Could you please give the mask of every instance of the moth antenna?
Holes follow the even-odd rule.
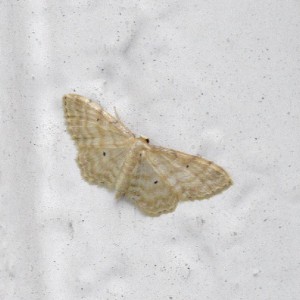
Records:
[[[115,106],[114,107],[113,106],[115,115],[119,122],[120,120],[121,124],[122,122],[118,114]]]
[[[113,108],[114,108],[114,111],[117,121],[120,123],[127,129],[126,125],[123,123],[120,117],[117,112],[115,105]]]

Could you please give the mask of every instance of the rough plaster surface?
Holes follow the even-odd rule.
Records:
[[[295,0],[254,1],[250,0],[210,1],[199,0],[181,1],[0,1],[0,93],[1,97],[0,230],[0,299],[221,299],[299,299],[300,289],[300,202],[299,179],[300,169],[300,3]],[[226,192],[207,201],[186,202],[179,205],[174,213],[155,218],[146,217],[126,201],[116,201],[112,193],[88,184],[81,179],[75,160],[75,147],[65,130],[61,98],[63,93],[75,92],[99,101],[110,112],[115,106],[124,123],[133,131],[150,137],[152,143],[203,156],[223,166],[231,175],[235,184]]]

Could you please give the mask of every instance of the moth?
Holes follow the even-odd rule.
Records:
[[[108,113],[98,104],[82,96],[74,94],[68,94],[63,97],[64,113],[68,131],[76,143],[78,150],[77,162],[81,171],[82,176],[87,182],[108,188],[116,191],[116,198],[126,197],[132,201],[147,215],[156,216],[174,211],[179,201],[184,200],[191,200],[208,198],[228,188],[232,183],[230,176],[218,165],[201,157],[187,154],[171,149],[150,145],[148,138],[142,136],[136,137],[119,119],[112,116]]]

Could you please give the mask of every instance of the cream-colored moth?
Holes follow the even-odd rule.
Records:
[[[227,173],[219,166],[198,156],[189,155],[175,150],[149,145],[149,139],[142,137],[137,137],[118,119],[105,112],[101,106],[82,96],[74,94],[67,94],[63,98],[65,117],[68,130],[75,141],[78,149],[77,161],[84,179],[90,183],[116,190],[116,197],[119,198],[124,196],[134,202],[144,213],[154,216],[173,211],[180,200],[189,200],[209,198],[229,187],[232,183],[231,179]]]

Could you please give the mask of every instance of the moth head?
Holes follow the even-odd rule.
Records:
[[[150,143],[150,139],[149,138],[142,135],[141,134],[140,138],[142,141],[148,144]]]

